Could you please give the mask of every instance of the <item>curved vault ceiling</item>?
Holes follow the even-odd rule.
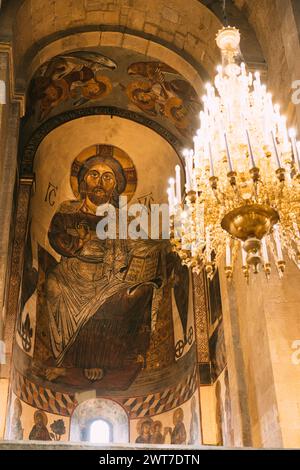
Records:
[[[167,203],[167,192],[168,178],[172,175],[176,164],[181,164],[177,154],[171,145],[154,131],[130,120],[107,116],[88,116],[68,122],[49,133],[39,146],[35,159],[34,170],[36,182],[35,191],[32,202],[32,213],[34,214],[33,231],[41,237],[37,240],[39,244],[48,250],[55,256],[55,252],[51,249],[47,236],[47,232],[53,212],[62,201],[75,198],[70,185],[70,170],[73,161],[82,150],[94,144],[107,144],[116,146],[126,152],[132,160],[137,172],[137,185],[132,204],[142,200],[151,193],[152,202],[159,203]],[[41,204],[50,181],[52,186],[57,188],[57,197],[53,206]]]
[[[18,78],[22,80],[32,60],[44,46],[62,37],[79,32],[83,33],[87,31],[109,31],[113,33],[120,32],[129,38],[135,36],[141,39],[152,40],[177,52],[187,59],[201,73],[213,74],[215,65],[219,59],[218,50],[214,40],[216,32],[222,24],[223,19],[220,10],[220,2],[209,0],[182,2],[182,0],[174,0],[171,5],[163,0],[149,0],[145,3],[138,0],[132,0],[129,6],[120,0],[114,4],[114,9],[105,2],[72,0],[66,4],[58,0],[51,2],[44,0],[33,2],[29,0],[12,0],[7,5],[0,23],[3,34],[3,39],[11,36],[10,26],[12,22],[14,33],[14,54],[16,66],[18,70]],[[228,17],[241,29],[245,37],[247,46],[244,50],[245,60],[263,64],[263,58],[259,45],[243,11],[239,10],[232,1],[228,1]],[[238,0],[236,5],[241,6]]]

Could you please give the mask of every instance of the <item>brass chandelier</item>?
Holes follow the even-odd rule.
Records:
[[[176,177],[169,180],[170,233],[172,246],[181,258],[182,262],[199,273],[204,267],[209,278],[213,277],[216,267],[225,253],[225,269],[228,279],[232,276],[234,263],[237,253],[241,253],[243,274],[248,278],[251,272],[256,273],[263,270],[269,278],[272,258],[281,277],[285,269],[285,256],[290,257],[300,269],[300,147],[294,130],[287,131],[286,118],[282,116],[278,105],[273,105],[272,96],[261,82],[259,73],[248,73],[244,63],[240,63],[240,32],[233,27],[225,27],[217,33],[216,41],[222,55],[222,65],[218,66],[214,85],[206,85],[207,93],[203,98],[203,110],[200,114],[200,127],[194,139],[194,150],[184,150],[185,164],[185,195],[182,199],[180,167],[176,166]]]

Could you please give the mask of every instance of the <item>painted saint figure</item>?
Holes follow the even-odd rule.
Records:
[[[137,443],[143,444],[147,444],[151,442],[151,428],[153,424],[153,422],[151,418],[147,419],[148,418],[141,420],[140,424],[139,422],[138,424],[138,428],[139,434],[135,441]]]
[[[173,417],[173,421],[174,427],[171,433],[171,444],[186,444],[186,438],[187,438],[185,426],[183,421],[184,419],[184,413],[182,409],[183,408],[179,408],[174,411]]]
[[[22,409],[22,404],[18,397],[14,400],[13,411],[10,433],[10,439],[17,440],[23,440],[23,434],[24,432],[21,421]]]
[[[197,413],[196,408],[196,400],[194,396],[191,401],[191,411],[190,432],[190,436],[188,444],[191,445],[199,444],[199,422]]]
[[[224,443],[224,411],[222,399],[222,395],[221,384],[219,380],[216,383],[215,389],[216,405],[216,418],[217,432],[217,436],[216,440],[218,445],[222,446]]]
[[[47,428],[47,416],[43,411],[37,410],[34,414],[34,423],[35,423],[29,435],[29,440],[33,440],[50,441],[51,439],[49,432]]]
[[[164,433],[162,433],[162,422],[160,421],[156,421],[153,423],[151,437],[150,442],[154,444],[164,444],[165,442],[166,435],[168,434],[169,430],[168,426],[164,428]]]
[[[86,159],[81,165],[73,164],[72,175],[77,181],[80,200],[64,202],[53,217],[48,235],[51,246],[61,255],[61,260],[47,276],[46,287],[47,308],[49,317],[51,346],[57,367],[47,368],[46,377],[52,381],[59,375],[63,375],[67,367],[81,368],[86,379],[93,381],[102,379],[107,370],[122,368],[127,361],[137,362],[140,356],[144,357],[148,347],[150,334],[151,306],[154,283],[149,279],[136,279],[127,275],[130,261],[135,254],[144,259],[156,246],[146,241],[108,240],[100,240],[96,234],[96,227],[102,217],[96,215],[97,206],[108,202],[118,208],[118,196],[123,193],[127,184],[126,176],[121,164],[113,155],[113,147],[99,144],[95,154]]]

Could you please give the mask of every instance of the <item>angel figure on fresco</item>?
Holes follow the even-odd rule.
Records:
[[[93,51],[76,51],[57,56],[48,61],[39,68],[31,81],[29,88],[30,101],[29,99],[30,111],[33,115],[37,110],[38,121],[42,121],[50,115],[53,109],[68,100],[73,100],[73,105],[78,106],[94,99],[105,98],[112,90],[112,85],[109,78],[105,76],[100,72],[103,70],[113,70],[117,67],[116,63],[109,58]]]
[[[78,98],[74,100],[74,106],[79,106],[86,103],[91,100],[95,100],[107,96],[112,90],[112,86],[111,82],[108,77],[101,75],[100,77],[98,75],[84,82],[82,81],[77,81],[73,82],[70,88],[70,94],[72,98]]]
[[[126,92],[130,101],[146,113],[153,116],[161,115],[169,119],[172,123],[181,133],[185,134],[192,123],[191,118],[192,112],[199,111],[199,101],[196,92],[190,84],[181,78],[178,78],[178,73],[166,64],[159,62],[137,62],[130,65],[128,69],[128,74],[144,78],[129,83],[126,88]]]
[[[63,202],[52,219],[48,234],[51,247],[61,255],[61,261],[47,274],[46,285],[46,302],[49,321],[51,346],[56,365],[47,368],[46,373],[47,380],[55,380],[58,376],[66,374],[68,367],[81,368],[86,379],[96,381],[103,379],[108,371],[115,369],[121,370],[127,361],[139,362],[145,355],[149,345],[151,322],[151,306],[153,289],[159,286],[161,281],[158,270],[160,243],[146,240],[100,240],[96,234],[96,226],[102,217],[96,215],[97,206],[108,202],[118,208],[119,194],[133,192],[136,182],[135,170],[128,156],[115,154],[117,148],[107,145],[97,145],[88,150],[88,158],[83,151],[82,161],[77,160],[73,163],[71,179],[73,186],[80,196],[79,200]]]

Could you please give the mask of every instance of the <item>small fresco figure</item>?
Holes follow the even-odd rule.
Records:
[[[164,428],[164,433],[162,433],[162,425],[161,421],[155,421],[153,424],[151,431],[151,436],[150,443],[155,444],[164,444],[166,436],[169,431],[169,428]]]
[[[179,408],[174,411],[173,418],[174,427],[171,433],[171,444],[180,444],[178,445],[184,444],[185,446],[187,436],[185,426],[183,421],[184,419],[184,414],[182,408]]]
[[[43,411],[37,410],[34,414],[34,423],[35,423],[29,435],[29,440],[33,440],[50,441],[51,439],[49,432],[47,428],[47,423],[48,421],[47,416]]]
[[[10,434],[10,438],[14,440],[23,440],[23,435],[24,431],[22,427],[21,419],[22,411],[22,404],[18,397],[16,398],[14,402],[14,406],[12,418]]]
[[[141,420],[138,424],[138,430],[139,434],[135,442],[138,443],[147,444],[151,443],[151,430],[153,423],[153,421],[149,418],[145,418],[147,419]]]
[[[196,401],[195,396],[194,396],[191,401],[191,411],[190,432],[190,436],[188,444],[191,445],[199,444],[199,423],[198,416],[196,410]]]
[[[216,419],[217,431],[217,435],[216,444],[222,446],[224,443],[223,439],[224,435],[223,433],[224,425],[224,410],[222,400],[221,385],[219,381],[219,379],[216,383],[215,391],[216,401]]]

